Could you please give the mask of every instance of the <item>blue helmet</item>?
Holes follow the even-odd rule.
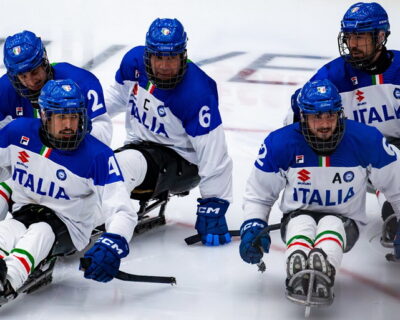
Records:
[[[37,104],[37,98],[40,94],[40,90],[36,91],[32,91],[25,87],[20,81],[16,75],[31,71],[41,65],[45,68],[47,80],[52,78],[51,70],[47,56],[46,51],[40,38],[36,36],[33,32],[28,31],[24,31],[8,37],[7,36],[4,46],[4,64],[7,70],[7,74],[16,91],[22,96],[27,98]]]
[[[39,98],[40,115],[42,122],[42,128],[46,138],[51,147],[62,150],[72,150],[76,149],[84,138],[88,130],[88,121],[87,110],[82,92],[80,88],[74,81],[69,79],[65,80],[51,80],[46,83],[42,89]],[[78,118],[78,123],[77,128],[64,128],[65,132],[55,132],[53,121],[55,121],[53,115],[67,115]],[[62,133],[68,134],[63,138]]]
[[[345,124],[343,111],[341,97],[336,87],[327,79],[307,82],[301,90],[297,98],[297,103],[300,109],[301,117],[301,124],[302,132],[307,142],[315,152],[321,155],[327,155],[333,152],[337,147],[344,135]],[[310,129],[307,117],[309,115],[313,115],[320,116],[325,113],[337,114],[337,122],[336,127],[331,136],[324,140],[317,137],[315,135]]]
[[[341,97],[336,87],[327,79],[322,80],[311,81],[307,82],[301,90],[297,97],[297,102],[300,109],[303,114],[318,114],[328,112],[338,112],[342,110],[342,106]]]
[[[363,70],[368,68],[374,60],[377,54],[387,42],[387,38],[390,34],[390,26],[388,16],[384,8],[379,4],[375,2],[370,3],[358,2],[360,3],[353,4],[346,12],[341,22],[341,30],[338,37],[338,43],[340,55],[355,68]],[[353,57],[350,50],[348,40],[349,34],[357,34],[359,33],[371,33],[374,47],[370,54],[365,56]],[[383,34],[379,35],[382,30]]]
[[[349,8],[345,14],[341,23],[341,32],[373,32],[383,30],[381,31],[390,32],[390,26],[388,16],[386,12],[382,6],[376,2],[368,3],[359,2],[359,3],[354,4]]]
[[[146,40],[144,60],[145,62],[147,76],[159,89],[172,89],[181,81],[186,70],[187,64],[187,53],[186,49],[187,43],[187,35],[182,24],[176,19],[170,19],[166,18],[162,19],[158,18],[151,24],[146,36]],[[152,69],[150,59],[152,55],[164,57],[167,56],[175,56],[180,55],[181,63],[178,73],[167,80],[164,80],[157,78]]]

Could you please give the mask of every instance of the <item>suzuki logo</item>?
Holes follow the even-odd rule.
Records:
[[[356,99],[360,102],[364,99],[363,92],[359,90],[357,90],[355,94],[357,95],[357,98]]]
[[[24,163],[28,162],[29,161],[29,157],[30,157],[27,153],[26,151],[21,151],[20,153],[19,151],[19,155],[18,158]]]
[[[310,172],[304,169],[302,169],[302,170],[298,172],[298,179],[302,181],[303,182],[304,182],[310,179],[309,174],[310,176]]]

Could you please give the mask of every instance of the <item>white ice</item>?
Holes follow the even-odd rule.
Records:
[[[156,17],[178,17],[185,26],[189,36],[188,50],[190,59],[196,62],[237,51],[245,52],[232,58],[204,65],[203,69],[218,82],[221,109],[229,150],[234,163],[234,202],[230,207],[227,219],[231,229],[238,229],[243,219],[241,207],[244,186],[260,144],[269,131],[279,128],[289,105],[291,93],[305,82],[319,66],[338,55],[336,40],[341,18],[353,1],[289,0],[283,1],[261,0],[242,1],[238,0],[224,1],[214,0],[190,1],[84,0],[56,1],[0,0],[1,39],[25,29],[34,31],[45,40],[52,41],[47,47],[50,62],[67,61],[81,67],[112,45],[123,45],[122,49],[91,70],[100,78],[104,88],[113,82],[115,72],[123,55],[129,48],[143,43],[148,26]],[[189,248],[184,242],[184,238],[194,234],[195,205],[199,190],[195,190],[186,198],[172,198],[167,208],[167,225],[136,237],[131,243],[131,254],[122,262],[123,271],[140,274],[176,276],[178,286],[132,283],[115,280],[106,284],[85,280],[78,268],[78,256],[60,259],[56,267],[52,284],[30,295],[24,295],[0,309],[0,319],[94,319],[166,319],[232,320],[275,319],[299,319],[304,317],[304,308],[289,302],[284,295],[285,266],[283,253],[284,247],[277,231],[273,232],[271,252],[264,257],[268,270],[261,275],[255,266],[244,263],[239,257],[237,237],[230,245],[212,248],[195,245]],[[381,223],[376,197],[368,196],[367,205],[370,223],[351,252],[345,255],[335,283],[335,300],[332,306],[311,311],[311,319],[398,319],[400,311],[400,266],[385,261],[384,256],[388,250],[381,247],[378,242]],[[299,84],[287,85],[228,81],[264,54],[321,55],[328,59],[310,59],[276,58],[268,65],[312,68],[308,71],[261,68],[246,79],[257,81],[274,81]],[[388,43],[388,48],[400,48],[400,5],[396,0],[379,1],[389,12],[392,33]],[[124,139],[123,116],[115,119],[113,147],[119,147]],[[271,217],[271,223],[280,221],[280,213],[275,205]],[[1,73],[5,72],[4,65],[0,64]]]

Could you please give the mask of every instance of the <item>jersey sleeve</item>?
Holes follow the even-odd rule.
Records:
[[[375,139],[377,147],[374,148],[374,152],[371,152],[371,156],[369,169],[370,173],[369,177],[373,185],[376,189],[381,191],[392,205],[397,216],[400,217],[400,151],[395,146],[388,144],[385,138],[376,129],[376,135]]]
[[[101,200],[103,214],[105,221],[107,232],[115,233],[121,235],[129,242],[132,236],[137,223],[137,210],[135,209],[127,191],[123,183],[123,177],[116,159],[110,149],[98,156],[92,169],[94,176],[94,184]]]
[[[232,202],[232,161],[228,153],[225,137],[222,125],[219,126],[207,134],[190,138],[193,146],[195,149],[198,160],[199,174],[201,178],[200,187],[201,196],[204,198],[217,197]]]
[[[8,125],[2,129],[0,129],[0,181],[4,181],[11,177],[11,173],[11,159],[9,147],[10,146],[9,135],[11,130],[10,129],[10,125]]]
[[[129,97],[134,85],[134,82],[139,75],[138,70],[139,60],[140,55],[143,60],[143,47],[137,47],[132,49],[126,53],[121,62],[120,66],[115,75],[115,80],[113,84],[109,87],[106,93],[106,99],[107,109],[111,119],[120,113],[126,112],[129,100]]]
[[[194,99],[191,107],[186,109],[191,111],[189,116],[184,117],[183,125],[196,152],[201,180],[200,185],[200,191],[203,198],[216,197],[232,202],[232,161],[228,153],[221,117],[218,108],[218,98],[216,88],[213,84],[207,94],[202,95]]]
[[[270,134],[261,146],[258,155],[251,173],[248,179],[245,191],[243,206],[246,221],[248,219],[256,218],[268,221],[270,211],[279,196],[280,191],[285,187],[286,181],[283,168],[279,167],[279,161],[275,155],[273,134]]]
[[[86,95],[85,99],[87,104],[88,116],[91,122],[92,126],[91,134],[101,141],[106,145],[110,145],[112,137],[112,125],[110,116],[107,112],[106,107],[103,90],[101,85],[98,79],[92,74],[88,74],[84,83]]]
[[[18,96],[11,84],[6,74],[0,78],[0,128],[2,128],[14,119],[14,115],[16,106],[19,106],[18,100]]]

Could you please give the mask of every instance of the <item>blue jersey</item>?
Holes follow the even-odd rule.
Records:
[[[74,66],[68,63],[58,63],[52,65],[53,71],[53,80],[66,79],[71,79],[78,84],[81,89],[84,96],[87,107],[89,119],[91,119],[93,126],[92,134],[105,143],[110,144],[112,132],[111,122],[106,112],[103,90],[99,81],[93,74],[86,70]],[[6,73],[0,79],[0,128],[12,120],[20,117],[39,118],[39,110],[32,107],[31,103],[28,99],[23,97],[18,94],[12,85]]]
[[[329,79],[338,89],[341,96],[345,115],[350,119],[378,128],[384,136],[394,138],[400,138],[400,52],[393,50],[393,59],[391,65],[384,73],[376,75],[370,75],[360,70],[354,68],[340,57],[323,66],[310,80],[325,79]],[[292,109],[296,120],[299,116],[299,110],[296,101],[292,101]],[[292,113],[291,113],[285,123],[291,123]]]
[[[87,135],[75,151],[64,151],[50,148],[44,145],[39,137],[40,119],[19,118],[6,125],[0,132],[0,167],[5,178],[4,173],[8,172],[13,189],[12,199],[15,203],[12,210],[17,210],[27,204],[36,203],[53,209],[59,218],[64,222],[68,229],[75,247],[79,250],[83,249],[88,243],[92,231],[98,221],[98,216],[105,216],[110,217],[117,213],[125,219],[131,221],[131,232],[136,224],[135,212],[128,195],[123,185],[123,179],[112,150],[91,135]],[[127,239],[132,235],[128,234]]]
[[[346,119],[346,129],[342,140],[335,151],[329,156],[318,156],[307,143],[301,131],[299,123],[292,124],[270,133],[263,143],[246,187],[244,206],[246,219],[253,218],[266,219],[280,192],[284,190],[280,206],[281,212],[286,213],[299,209],[343,215],[365,224],[367,220],[365,209],[367,180],[370,179],[374,187],[381,190],[394,207],[396,212],[400,214],[400,167],[399,150],[392,146],[387,144],[386,139],[377,129]]]
[[[126,116],[127,142],[142,141],[150,141],[169,146],[184,158],[199,167],[199,174],[201,178],[200,189],[203,197],[218,197],[231,201],[231,174],[232,166],[230,157],[228,156],[220,113],[218,107],[218,96],[216,83],[192,62],[188,61],[187,70],[181,82],[173,89],[167,90],[159,89],[150,82],[146,74],[143,58],[145,47],[141,46],[130,50],[124,57],[115,78],[116,82],[111,88],[107,97],[107,106],[111,116],[124,111]]]

